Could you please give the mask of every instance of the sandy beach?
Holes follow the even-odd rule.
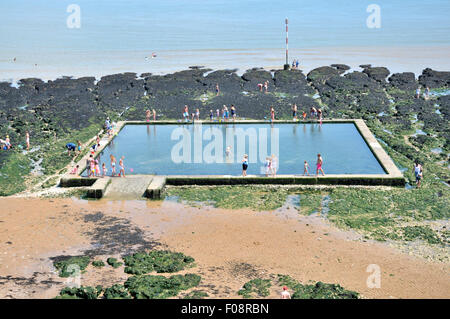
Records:
[[[237,292],[246,281],[255,278],[269,278],[277,274],[287,274],[304,283],[319,281],[330,283],[338,283],[345,288],[359,292],[365,298],[447,298],[450,290],[449,265],[430,261],[403,253],[382,243],[361,240],[359,234],[339,230],[320,217],[314,216],[304,217],[288,207],[272,212],[256,212],[245,210],[226,210],[207,207],[190,207],[170,201],[159,202],[139,201],[89,201],[74,199],[41,199],[1,198],[0,203],[0,245],[2,253],[0,257],[0,298],[52,298],[67,284],[67,280],[58,277],[52,265],[52,257],[90,253],[100,260],[113,256],[117,257],[144,248],[167,248],[196,258],[196,267],[187,271],[203,276],[199,287],[213,298],[237,298]],[[121,267],[117,269],[110,268],[99,271],[90,265],[81,277],[81,285],[108,285],[123,282],[127,276]],[[381,270],[381,288],[368,288],[366,281],[370,273],[366,272],[368,264],[378,264]],[[269,298],[278,298],[280,287],[272,287]]]

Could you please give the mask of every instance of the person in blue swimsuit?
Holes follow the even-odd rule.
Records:
[[[244,154],[242,162],[242,176],[247,176],[248,162],[248,155],[246,154]]]
[[[75,152],[76,148],[76,144],[72,143],[68,143],[67,142],[66,147],[68,151],[68,155],[70,156],[72,151]]]

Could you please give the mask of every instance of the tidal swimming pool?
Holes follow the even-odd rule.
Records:
[[[323,123],[322,125],[310,123],[278,124],[207,124],[125,125],[119,133],[104,149],[98,157],[100,163],[105,162],[109,176],[111,172],[110,155],[114,155],[117,160],[117,173],[119,158],[124,157],[125,174],[188,175],[242,175],[242,158],[245,153],[249,155],[248,175],[265,175],[265,160],[273,154],[278,167],[277,174],[288,174],[299,175],[303,173],[305,159],[309,165],[309,174],[315,174],[317,156],[320,152],[323,159],[323,169],[326,174],[387,174],[384,170],[353,123]]]

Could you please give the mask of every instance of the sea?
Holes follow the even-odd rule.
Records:
[[[336,63],[347,64],[357,71],[360,65],[386,66],[393,72],[413,71],[418,75],[425,66],[444,71],[450,70],[450,0],[338,0],[328,1],[282,0],[103,0],[0,0],[0,80],[15,81],[25,77],[53,79],[63,76],[96,76],[124,72],[163,74],[186,69],[191,66],[202,66],[212,69],[237,69],[238,73],[254,67],[262,67],[269,70],[281,68],[286,61],[286,18],[289,26],[289,65],[295,59],[299,60],[300,68],[306,72],[316,67]]]

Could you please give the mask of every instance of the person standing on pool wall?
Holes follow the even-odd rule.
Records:
[[[111,163],[111,169],[112,173],[111,176],[115,176],[116,172],[115,165],[116,167],[116,159],[111,153],[110,157]]]
[[[242,175],[243,177],[247,176],[248,162],[248,155],[246,154],[244,154],[242,162]]]
[[[293,122],[294,121],[298,120],[297,119],[297,105],[294,103],[292,107]]]
[[[309,175],[308,169],[309,167],[309,165],[305,159],[304,164],[304,170],[303,174],[304,176]]]
[[[319,173],[319,171],[321,171],[323,176],[325,175],[323,170],[322,168],[323,162],[323,158],[322,160],[321,154],[319,154],[317,155],[316,172],[316,177]]]
[[[273,107],[272,106],[270,111],[271,113],[271,121],[273,122],[275,118],[275,111]]]
[[[122,156],[119,161],[120,171],[118,176],[121,177],[125,177],[125,172],[124,161],[123,163],[124,156]]]

